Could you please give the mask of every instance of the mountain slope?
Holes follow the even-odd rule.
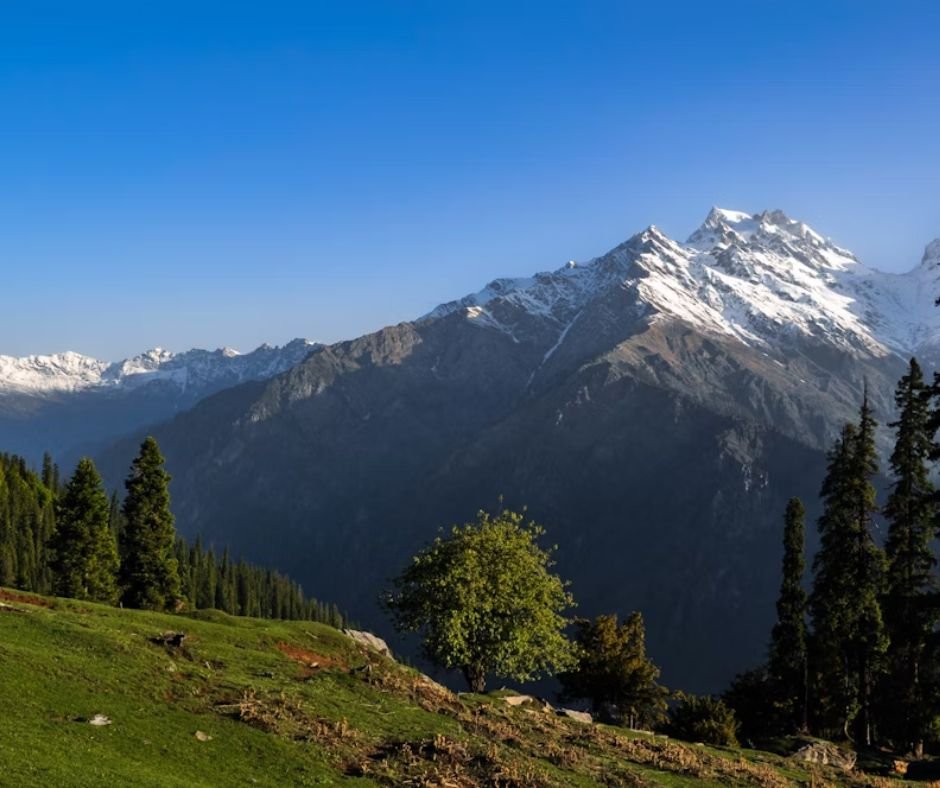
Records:
[[[22,786],[138,785],[143,786],[313,785],[343,783],[355,785],[550,786],[636,785],[781,786],[840,779],[835,769],[797,764],[771,754],[687,745],[658,736],[574,721],[533,703],[513,708],[498,695],[458,697],[412,670],[368,650],[324,625],[233,618],[217,612],[173,616],[23,595],[0,589],[1,656],[0,709],[6,734],[0,740],[4,784]],[[181,647],[167,646],[160,638],[166,631],[186,633]],[[109,725],[89,725],[98,714],[107,718]],[[870,784],[864,775],[855,773],[856,785]]]
[[[939,272],[929,250],[922,264],[901,278],[871,270],[809,228],[774,211],[752,216],[716,209],[684,245],[651,227],[598,259],[522,279],[497,280],[478,293],[438,307],[424,318],[314,351],[305,361],[269,381],[225,390],[155,430],[171,466],[180,528],[291,572],[314,594],[328,593],[360,620],[390,635],[375,599],[388,578],[440,526],[469,519],[480,506],[527,505],[559,547],[559,567],[571,580],[583,614],[642,609],[647,620],[651,654],[664,665],[665,681],[698,690],[718,690],[737,672],[762,658],[776,594],[781,514],[790,495],[803,496],[812,516],[828,445],[844,421],[853,418],[865,383],[883,423],[891,418],[892,390],[911,350],[932,361],[939,318],[930,311]],[[136,437],[100,456],[113,481],[119,480],[136,446]],[[883,428],[879,446],[886,451],[891,436]]]

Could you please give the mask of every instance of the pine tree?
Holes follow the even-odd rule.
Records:
[[[117,597],[116,575],[118,568],[118,558],[115,540],[109,526],[109,505],[100,476],[91,460],[84,457],[79,463],[60,500],[56,529],[52,539],[54,582],[57,595],[114,603]]]
[[[43,454],[41,477],[43,485],[52,490],[57,492],[58,484],[58,469],[55,465],[50,454],[47,452]]]
[[[808,674],[806,625],[805,621],[807,597],[802,584],[805,564],[804,553],[805,510],[800,498],[791,498],[786,507],[784,534],[784,551],[780,594],[777,603],[777,621],[772,631],[769,651],[768,672],[781,712],[783,724],[789,733],[796,729],[806,730],[808,725],[807,714]]]
[[[576,621],[576,641],[579,647],[579,661],[574,670],[558,675],[563,689],[562,696],[568,699],[586,698],[591,701],[593,711],[634,728],[639,727],[651,728],[664,720],[669,691],[657,683],[660,671],[646,654],[644,622],[641,613],[635,612],[622,624],[618,624],[617,615],[602,615],[593,621],[583,620]]]
[[[821,493],[825,508],[818,522],[821,545],[814,561],[815,578],[810,603],[813,626],[813,662],[818,704],[818,722],[824,733],[832,734],[841,729],[847,737],[871,744],[873,736],[872,710],[875,686],[887,644],[880,604],[884,575],[884,554],[875,544],[871,536],[872,517],[876,509],[873,478],[877,471],[874,435],[876,426],[866,392],[857,426],[846,425],[829,458],[826,478]]]
[[[125,521],[121,544],[122,563],[121,580],[124,604],[130,607],[157,610],[174,610],[180,594],[180,582],[174,550],[175,536],[174,519],[170,510],[169,475],[164,469],[164,459],[154,438],[148,437],[143,443],[125,484],[127,494],[124,502],[123,511]]]
[[[196,604],[197,608],[205,609],[214,608],[215,604],[217,579],[217,566],[213,550],[211,548],[203,554],[198,578],[196,582]]]
[[[857,441],[854,448],[851,477],[855,500],[855,535],[857,543],[856,607],[858,615],[851,647],[854,667],[858,674],[859,694],[858,700],[859,714],[855,735],[867,746],[872,746],[874,737],[874,723],[873,712],[876,686],[884,669],[884,657],[888,642],[880,603],[885,581],[885,552],[876,545],[872,536],[872,519],[878,510],[873,479],[878,473],[877,452],[875,442],[876,425],[866,389],[860,412]]]
[[[111,496],[109,507],[109,524],[116,541],[120,544],[121,536],[124,526],[124,519],[120,500],[117,491],[114,491]]]
[[[844,646],[848,641],[851,626],[850,601],[854,592],[852,567],[846,557],[852,555],[854,544],[850,514],[850,500],[848,479],[851,451],[857,435],[854,425],[846,424],[828,456],[827,473],[820,492],[824,507],[817,524],[820,537],[820,547],[813,561],[814,581],[809,605],[813,626],[813,634],[811,642],[815,693],[817,700],[815,711],[815,728],[824,735],[848,726],[856,710],[852,708],[857,694],[852,679]]]
[[[894,481],[884,512],[889,524],[886,552],[888,566],[886,588],[883,604],[890,643],[887,655],[888,670],[883,683],[882,694],[888,732],[896,744],[903,744],[915,752],[921,751],[933,714],[924,679],[925,651],[937,619],[937,612],[933,603],[937,586],[933,571],[935,562],[930,543],[934,534],[936,511],[933,486],[929,480],[927,462],[932,446],[928,392],[919,363],[911,358],[908,372],[899,382],[895,395],[900,417],[891,426],[895,429],[896,441],[890,460]]]

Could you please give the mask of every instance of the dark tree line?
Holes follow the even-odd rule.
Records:
[[[232,614],[266,618],[312,620],[342,628],[347,619],[337,608],[306,597],[298,584],[279,572],[231,559],[227,548],[220,556],[197,540],[192,546],[176,535],[169,497],[169,477],[155,439],[146,439],[132,465],[123,502],[115,492],[109,499],[94,463],[86,457],[79,462],[71,478],[63,483],[58,467],[46,455],[40,474],[33,471],[22,458],[0,453],[0,586],[143,609],[162,610],[213,608]]]
[[[940,460],[936,437],[940,423],[940,376],[928,385],[915,358],[894,392],[898,418],[890,424],[896,440],[889,460],[891,487],[883,506],[879,506],[873,481],[879,472],[875,441],[876,425],[866,392],[856,423],[846,424],[829,453],[826,476],[821,487],[822,513],[816,522],[821,544],[812,564],[811,593],[804,593],[804,509],[799,499],[790,500],[785,517],[782,583],[766,666],[738,677],[725,696],[741,718],[746,735],[759,737],[803,731],[829,738],[844,738],[863,746],[884,745],[920,755],[926,743],[936,743],[940,710],[940,638],[935,630],[940,618],[940,600],[932,543],[940,530],[940,499],[930,480],[930,463]],[[879,515],[887,527],[883,547],[875,538]]]
[[[348,620],[335,604],[327,604],[314,599],[306,598],[301,587],[288,577],[274,570],[258,567],[241,560],[236,562],[231,559],[227,549],[218,557],[212,548],[204,549],[198,537],[192,546],[180,538],[176,540],[175,555],[179,568],[181,595],[186,607],[194,609],[218,609],[230,614],[263,618],[318,621],[339,628],[347,626]]]

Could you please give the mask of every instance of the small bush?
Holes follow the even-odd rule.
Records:
[[[738,724],[733,711],[720,699],[709,696],[699,696],[677,693],[677,702],[670,710],[666,731],[669,735],[688,741],[704,743],[721,746],[737,746],[737,732]]]

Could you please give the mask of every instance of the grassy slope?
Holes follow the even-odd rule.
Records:
[[[367,651],[335,630],[316,624],[238,619],[214,612],[181,617],[124,610],[64,600],[29,599],[12,591],[0,594],[0,718],[0,785],[96,785],[170,786],[372,784],[393,785],[780,785],[837,782],[838,772],[819,769],[809,772],[766,753],[716,750],[569,720],[535,708],[511,708],[496,696],[455,696],[412,671]],[[188,633],[181,649],[151,641],[161,633],[178,630]],[[98,728],[85,722],[98,713],[111,717],[113,725]],[[201,742],[197,730],[213,738]]]

